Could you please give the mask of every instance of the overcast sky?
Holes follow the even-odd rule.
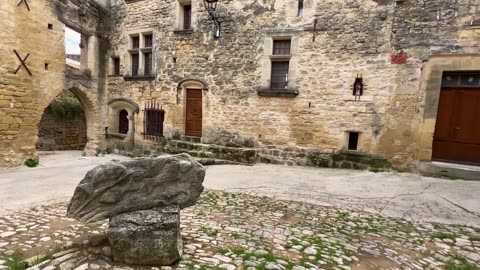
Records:
[[[80,54],[80,46],[79,48],[80,40],[80,34],[76,32],[71,29],[66,27],[65,30],[65,41],[66,53],[69,54]]]

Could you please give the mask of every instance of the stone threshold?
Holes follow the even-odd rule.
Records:
[[[420,161],[417,166],[418,171],[422,174],[427,176],[446,177],[444,178],[463,180],[469,180],[480,181],[480,166],[476,166],[460,164],[452,163],[441,162],[431,161]]]

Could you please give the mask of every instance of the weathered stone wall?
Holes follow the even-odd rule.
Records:
[[[468,0],[451,1],[447,0],[402,1],[396,5],[391,1],[355,0],[305,1],[305,17],[296,17],[296,0],[240,1],[220,1],[219,8],[222,15],[222,36],[215,40],[211,34],[212,27],[201,1],[193,1],[193,31],[176,31],[176,0],[143,0],[126,4],[122,1],[113,1],[112,11],[116,27],[111,36],[112,48],[111,55],[120,56],[124,75],[129,73],[128,33],[152,29],[155,36],[155,53],[156,77],[150,81],[126,81],[121,77],[111,77],[108,81],[109,98],[130,98],[142,108],[148,100],[158,101],[166,111],[165,136],[169,138],[184,134],[185,90],[177,84],[187,78],[202,79],[208,83],[208,90],[203,90],[203,142],[234,146],[254,146],[261,149],[261,157],[280,162],[291,153],[334,153],[346,147],[348,130],[360,132],[359,151],[388,158],[399,169],[411,168],[418,158],[416,142],[421,135],[426,93],[421,91],[422,67],[433,55],[477,53],[479,37],[469,24],[478,11],[477,2]],[[266,40],[284,35],[296,37],[291,73],[296,79],[292,84],[299,93],[297,97],[264,97],[257,94],[265,79],[265,60],[271,52],[265,50]],[[355,77],[361,74],[367,87],[360,101],[353,101],[352,88]],[[139,147],[150,142],[142,140],[143,117],[141,113],[135,116],[136,137],[134,143]],[[390,55],[405,52],[409,56],[405,64],[392,64]],[[313,23],[315,17],[318,21],[314,42]],[[303,154],[297,158],[306,164],[307,160]]]
[[[91,61],[97,69],[92,77],[87,79],[96,87],[90,88],[77,85],[78,81],[74,82],[65,79],[64,23],[90,36],[87,41],[93,46],[100,43],[95,36],[102,36],[101,32],[107,24],[101,23],[104,18],[108,18],[106,10],[91,0],[87,1],[81,0],[47,0],[43,1],[29,1],[30,12],[24,4],[17,6],[18,1],[0,1],[0,155],[0,167],[21,165],[27,159],[36,155],[37,127],[44,110],[53,99],[66,88],[73,88],[75,94],[86,97],[82,101],[89,109],[88,103],[97,106],[102,103],[102,95],[96,95],[105,83],[101,81],[103,68],[100,61]],[[15,74],[19,61],[14,52],[15,48],[23,59],[29,54],[26,64],[32,73],[31,77],[23,67]],[[91,153],[101,142],[99,131],[92,131],[88,138],[96,143],[90,147]],[[89,117],[90,108],[87,112],[87,120],[101,122],[102,116]],[[98,109],[90,114],[100,114]],[[98,56],[107,54],[103,51]],[[98,130],[103,128],[96,124]],[[104,94],[103,100],[107,100]]]
[[[87,142],[87,132],[85,116],[83,112],[78,116],[72,119],[67,120],[63,119],[60,119],[47,107],[39,124],[38,131],[38,135],[37,150],[45,151],[58,150],[82,150],[85,146]]]

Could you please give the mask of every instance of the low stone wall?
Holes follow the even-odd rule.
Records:
[[[61,120],[55,117],[55,115],[48,109],[46,109],[38,126],[39,132],[38,136],[37,149],[42,151],[61,150],[82,150],[85,146],[87,142],[87,130],[85,116],[83,112],[77,117],[71,120]]]

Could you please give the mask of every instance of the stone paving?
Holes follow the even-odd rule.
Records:
[[[428,223],[413,223],[407,220],[390,218],[358,211],[345,211],[335,208],[247,195],[208,190],[201,197],[197,205],[182,211],[182,224],[185,253],[182,260],[175,266],[162,269],[278,269],[476,269],[480,263],[480,228],[474,227]],[[159,269],[154,267],[129,267],[111,262],[111,250],[106,239],[107,222],[83,224],[65,217],[67,203],[56,203],[6,213],[0,217],[0,269],[25,269],[24,261],[32,269],[60,270],[77,269]]]

